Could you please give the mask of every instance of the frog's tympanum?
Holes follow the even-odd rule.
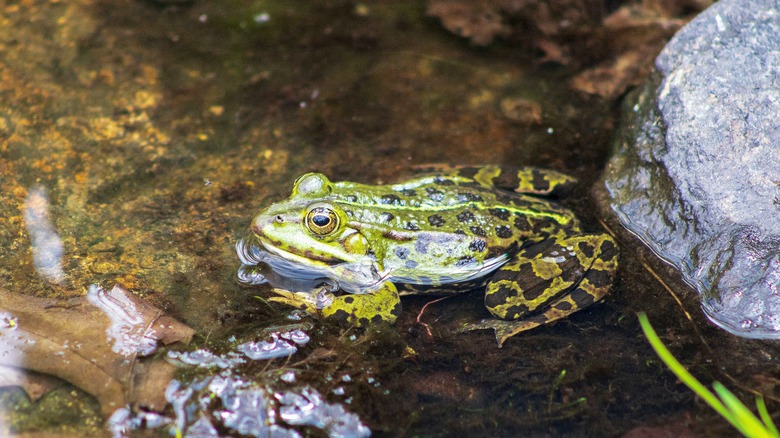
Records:
[[[320,317],[342,320],[361,326],[383,321],[393,323],[401,310],[400,294],[461,292],[478,286],[485,287],[485,305],[494,318],[486,319],[473,328],[494,328],[500,345],[512,335],[564,317],[602,298],[610,289],[617,266],[618,246],[608,234],[583,234],[573,213],[542,197],[567,189],[575,183],[571,177],[552,171],[530,168],[508,170],[493,166],[442,169],[402,183],[390,185],[367,185],[349,182],[332,182],[320,173],[307,173],[296,180],[290,198],[269,206],[252,220],[253,239],[285,267],[332,279],[343,293],[334,295],[335,287],[321,287],[307,293],[276,289],[272,300],[298,307]]]

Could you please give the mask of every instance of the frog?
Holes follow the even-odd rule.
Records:
[[[323,173],[310,172],[296,178],[289,198],[269,205],[252,219],[251,236],[255,243],[286,268],[334,280],[328,285],[301,292],[275,288],[269,300],[298,308],[317,317],[363,327],[379,323],[393,323],[400,314],[402,295],[458,293],[483,287],[485,306],[492,316],[470,325],[467,329],[493,329],[499,346],[516,334],[562,319],[602,299],[609,291],[616,275],[619,250],[616,241],[607,233],[585,233],[573,212],[557,203],[554,198],[571,191],[577,180],[563,173],[536,167],[480,166],[428,166],[406,181],[375,185],[352,182],[331,182]]]

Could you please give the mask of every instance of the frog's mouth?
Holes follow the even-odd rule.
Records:
[[[268,265],[272,270],[281,275],[292,279],[308,281],[326,278],[337,281],[339,289],[352,293],[367,293],[373,291],[387,280],[389,273],[377,271],[373,258],[368,257],[352,262],[339,261],[332,264],[298,255],[275,246],[258,238],[258,236],[253,235],[240,240],[236,244],[236,253],[244,266],[254,266],[262,263]]]
[[[260,239],[259,241],[265,250],[274,255],[282,258],[301,267],[325,268],[341,261],[335,260],[324,260],[320,257],[315,256],[313,253],[308,253],[304,256],[293,253],[278,247],[269,242]]]
[[[252,235],[241,239],[236,243],[236,252],[243,266],[253,266],[263,263],[268,265],[274,270],[293,278],[311,278],[326,277],[330,265],[321,261],[307,259],[274,246],[269,243],[264,242],[256,236]]]

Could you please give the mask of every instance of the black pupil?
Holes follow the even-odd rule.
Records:
[[[330,218],[326,215],[323,214],[313,215],[312,221],[315,225],[319,227],[323,227],[329,224],[330,222]]]

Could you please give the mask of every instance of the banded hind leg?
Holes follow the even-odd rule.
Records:
[[[551,238],[522,250],[508,263],[497,272],[488,284],[485,297],[485,305],[497,319],[485,320],[469,328],[476,329],[494,328],[499,346],[510,337],[522,332],[563,318],[600,300],[609,292],[617,269],[618,248],[615,241],[608,234],[574,236],[562,238]]]

